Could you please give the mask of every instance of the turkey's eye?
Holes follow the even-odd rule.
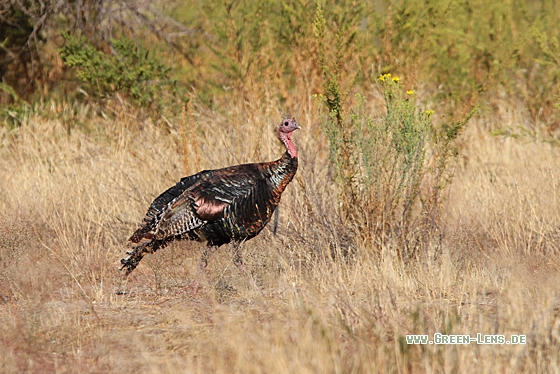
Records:
[[[284,121],[283,124],[285,126],[289,125],[288,124],[288,121]]]

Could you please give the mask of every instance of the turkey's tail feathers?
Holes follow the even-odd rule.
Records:
[[[152,253],[155,251],[154,246],[154,235],[148,224],[145,224],[137,230],[134,233],[129,239],[133,244],[132,249],[126,252],[129,257],[125,258],[122,258],[120,262],[122,266],[119,270],[124,270],[127,277],[137,266],[144,256],[145,253]]]
[[[147,241],[133,246],[132,250],[126,252],[128,256],[129,254],[129,257],[121,259],[121,266],[120,270],[124,270],[127,277],[138,265],[144,256],[145,253],[150,253],[154,252],[154,251],[151,245],[153,241]]]
[[[120,270],[125,270],[125,275],[128,276],[138,265],[146,253],[153,253],[160,249],[166,247],[169,243],[175,239],[175,237],[168,237],[162,240],[156,239],[152,231],[151,231],[146,227],[142,227],[136,231],[129,240],[133,243],[131,250],[126,252],[129,257],[120,259],[121,266]]]

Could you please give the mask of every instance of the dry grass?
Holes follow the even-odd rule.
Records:
[[[128,236],[136,228],[153,197],[179,179],[187,169],[219,167],[235,163],[275,159],[283,152],[273,134],[274,125],[281,117],[274,102],[230,104],[221,115],[194,108],[196,144],[190,142],[187,157],[196,145],[201,160],[185,163],[180,124],[161,129],[122,113],[112,120],[82,118],[87,125],[70,129],[60,120],[34,116],[22,127],[12,131],[0,130],[0,178],[3,192],[0,196],[0,366],[3,372],[234,373],[488,372],[558,372],[560,340],[558,239],[560,235],[559,192],[560,149],[543,143],[489,137],[485,120],[474,121],[464,135],[465,147],[447,203],[444,241],[424,252],[416,262],[406,264],[398,258],[396,248],[385,248],[379,256],[373,256],[367,247],[351,242],[353,231],[337,216],[336,187],[328,182],[328,147],[315,118],[311,98],[301,98],[298,118],[304,129],[294,136],[301,153],[300,170],[283,197],[278,236],[267,230],[244,246],[247,266],[264,292],[260,297],[233,264],[227,245],[213,256],[201,292],[193,298],[182,290],[192,279],[202,247],[197,243],[177,243],[148,258],[125,281],[117,270]],[[527,334],[527,345],[404,345],[405,334],[435,334]],[[500,121],[517,122],[524,114],[504,113]],[[64,108],[52,106],[52,117],[62,119]]]

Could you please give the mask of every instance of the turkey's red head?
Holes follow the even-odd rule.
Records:
[[[292,132],[296,130],[301,128],[298,124],[294,118],[284,118],[279,128],[279,135],[280,139],[284,144],[288,152],[292,158],[297,158],[297,151],[294,145],[291,140],[291,136]]]
[[[291,133],[297,129],[301,129],[301,128],[298,124],[294,118],[284,118],[279,128],[279,133],[282,134],[282,133],[286,134]]]

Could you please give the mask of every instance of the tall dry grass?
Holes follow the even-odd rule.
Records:
[[[445,207],[444,237],[411,262],[402,262],[397,248],[386,246],[377,257],[355,238],[353,230],[339,215],[336,186],[329,182],[328,143],[318,125],[313,99],[302,95],[292,100],[299,103],[298,119],[303,128],[294,137],[300,153],[300,170],[283,196],[277,237],[268,229],[243,246],[248,269],[263,290],[262,297],[232,264],[230,249],[224,245],[211,259],[201,292],[193,298],[182,290],[192,280],[201,250],[200,243],[177,243],[145,259],[126,281],[117,270],[129,235],[137,226],[153,198],[188,172],[238,163],[276,159],[283,149],[274,136],[274,128],[281,117],[281,105],[265,94],[248,102],[238,97],[216,113],[195,105],[190,111],[191,122],[158,127],[124,109],[105,119],[87,110],[73,110],[72,118],[86,125],[70,127],[63,119],[70,103],[43,108],[41,115],[31,116],[23,126],[13,130],[1,129],[0,176],[3,191],[0,198],[0,366],[5,373],[36,372],[272,373],[451,372],[556,372],[560,370],[559,262],[558,251],[559,215],[557,207],[560,154],[558,147],[538,141],[488,136],[489,118],[480,115],[464,132],[462,155]],[[527,334],[526,345],[406,345],[404,335],[437,333],[458,334]],[[504,113],[493,122],[516,124],[528,118],[511,103],[503,102]],[[195,146],[201,160],[195,160]]]

